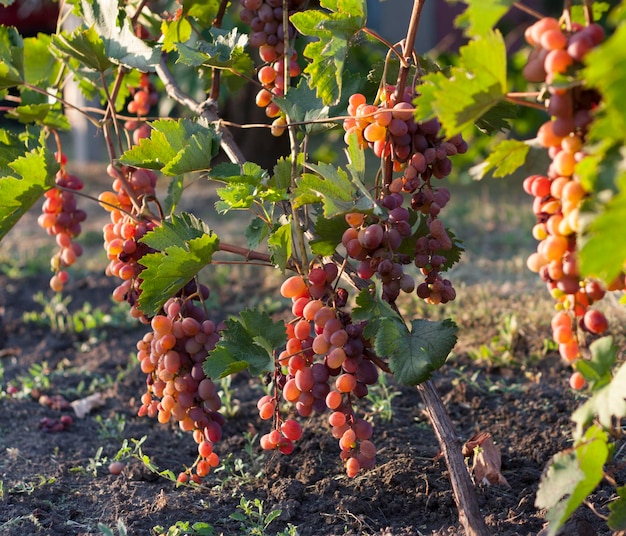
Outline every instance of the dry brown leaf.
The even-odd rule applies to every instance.
[[[102,393],[95,393],[87,397],[73,401],[71,405],[77,417],[81,419],[85,417],[89,413],[95,409],[100,407],[105,404],[105,400],[101,394]]]
[[[484,432],[475,435],[467,441],[463,447],[463,454],[466,456],[473,454],[473,463],[472,468],[476,481],[489,485],[497,485],[510,487],[509,483],[501,473],[501,456],[499,448],[494,443],[490,433]]]

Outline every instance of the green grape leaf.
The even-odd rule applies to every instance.
[[[303,130],[308,134],[326,130],[335,126],[333,123],[308,123],[312,121],[329,118],[329,107],[324,105],[321,100],[302,78],[295,88],[290,88],[286,95],[280,98],[275,98],[274,101],[284,113],[288,116],[291,123],[298,122],[305,122],[302,126]]]
[[[478,180],[489,178],[507,177],[511,181],[521,181],[532,174],[544,174],[550,162],[547,151],[541,147],[533,140],[521,142],[516,140],[506,140],[495,145],[485,161],[470,168],[469,173],[473,179]]]
[[[209,354],[203,365],[204,373],[211,378],[221,378],[248,368],[252,374],[258,375],[265,371],[270,370],[274,359],[274,350],[284,344],[286,340],[285,326],[283,321],[273,322],[267,313],[247,309],[242,311],[239,318],[232,318],[225,321],[226,328],[222,333],[222,337],[214,349]]]
[[[218,12],[220,4],[220,0],[183,0],[182,4],[183,8],[183,13],[192,17],[193,17],[203,23],[207,24],[211,24]]]
[[[386,321],[396,322],[400,324],[399,329],[406,329],[402,320],[398,314],[389,304],[381,298],[382,290],[381,285],[377,285],[375,293],[371,288],[365,288],[360,291],[356,298],[356,306],[353,308],[352,317],[354,321],[367,321],[363,331],[364,338],[368,340],[373,340],[379,330],[381,322]]]
[[[481,132],[488,135],[492,135],[496,133],[509,131],[511,127],[509,120],[517,118],[519,110],[517,106],[510,102],[506,101],[499,101],[482,115],[479,119],[476,120],[475,125]]]
[[[626,72],[622,69],[616,69],[615,65],[624,65],[626,61],[626,26],[621,24],[608,39],[593,49],[585,57],[586,66],[582,74],[587,86],[595,88],[599,91],[602,97],[597,120],[592,123],[588,136],[590,141],[606,142],[606,140],[624,140],[626,136],[626,103],[623,97],[623,89],[626,84]]]
[[[293,247],[293,239],[291,229],[291,223],[286,223],[273,230],[268,239],[268,247],[271,257],[271,262],[278,267],[284,272],[288,262],[292,255]]]
[[[597,21],[601,19],[604,13],[605,13],[611,9],[611,3],[595,1],[592,4],[592,17],[593,21]],[[586,17],[584,7],[583,5],[571,5],[571,20],[582,25],[586,25]]]
[[[69,130],[71,127],[69,121],[65,115],[54,109],[59,107],[55,104],[41,103],[43,104],[34,104],[18,106],[7,113],[7,116],[23,123],[35,123],[52,128],[60,130]]]
[[[179,53],[179,62],[191,67],[207,66],[221,68],[231,67],[239,60],[242,55],[246,55],[244,50],[248,42],[248,36],[239,32],[236,27],[229,31],[213,28],[208,32],[213,41],[197,41],[193,47],[178,42],[176,47]]]
[[[65,32],[53,35],[51,43],[53,52],[62,59],[71,58],[75,59],[80,65],[100,72],[104,72],[113,65],[107,54],[104,42],[95,28],[91,27],[87,29],[78,29],[69,35]]]
[[[269,232],[268,225],[259,217],[255,217],[247,226],[244,234],[246,238],[249,249],[254,250],[260,245],[264,238],[268,236]]]
[[[293,14],[290,19],[293,24],[301,34],[317,38],[317,40],[309,43],[304,50],[303,55],[312,60],[303,71],[309,75],[309,86],[315,89],[319,98],[327,105],[334,104],[338,101],[342,92],[342,79],[345,60],[350,40],[365,26],[366,18],[366,4],[364,0],[320,0],[320,7],[327,11],[315,10],[311,9]]]
[[[210,263],[213,253],[218,250],[219,242],[217,236],[210,234],[204,234],[196,238],[184,239],[184,246],[176,245],[170,245],[161,252],[146,254],[138,261],[146,268],[142,273],[143,280],[140,286],[141,290],[139,301],[140,309],[148,316],[156,314],[168,299],[173,296],[181,289],[205,266]],[[158,239],[158,232],[156,237],[147,239],[151,241]],[[172,229],[167,229],[163,232],[170,234]]]
[[[434,372],[443,366],[450,352],[456,344],[456,334],[458,329],[455,323],[448,319],[441,321],[432,321],[424,319],[413,320],[410,332],[403,323],[388,319],[384,319],[380,322],[374,341],[374,347],[376,354],[383,358],[388,358],[390,368],[397,380],[406,385],[415,386],[428,380]]]
[[[572,414],[572,420],[577,424],[576,428],[575,437],[582,437],[584,428],[596,419],[604,427],[608,429],[612,427],[614,418],[618,420],[626,417],[626,362],[619,367],[619,368],[610,382],[596,391],[589,399]]]
[[[510,139],[511,140],[503,140],[498,143],[492,148],[481,169],[481,179],[490,171],[493,170],[493,177],[505,177],[513,173],[525,163],[531,146],[522,141]]]
[[[574,367],[582,374],[589,385],[590,389],[595,392],[596,390],[609,382],[611,378],[611,371],[616,362],[617,354],[617,348],[613,343],[612,337],[607,336],[599,339],[591,343],[589,347],[591,354],[591,359],[577,360]]]
[[[327,256],[332,256],[335,252],[337,245],[341,243],[342,236],[348,226],[344,216],[340,215],[329,219],[319,216],[314,223],[315,234],[316,238],[312,239],[310,243],[311,250],[314,255]]]
[[[60,71],[61,64],[49,51],[51,44],[51,36],[41,33],[35,38],[28,38],[24,39],[24,77],[26,82],[34,85],[51,86]]]
[[[120,163],[136,167],[160,170],[165,174],[174,176],[194,171],[201,171],[209,169],[212,160],[219,150],[220,135],[212,128],[207,128],[197,123],[187,119],[172,120],[162,119],[150,123],[152,130],[149,137],[141,140],[139,145],[135,146],[123,153],[119,159]]]
[[[162,41],[162,48],[164,52],[171,52],[175,50],[180,43],[185,43],[191,38],[192,32],[192,27],[189,21],[184,16],[176,20],[168,21],[164,20],[161,25],[161,31],[163,36]]]
[[[135,35],[129,18],[124,11],[120,10],[118,0],[81,0],[81,6],[85,23],[94,28],[102,39],[108,58],[115,63],[132,69],[136,69],[142,72],[153,72],[155,66],[160,62],[161,54],[160,46],[151,47],[144,41]]]
[[[609,506],[610,514],[607,521],[608,527],[615,531],[626,529],[626,486],[623,486],[616,489],[619,498],[611,502]]]
[[[297,208],[306,204],[322,203],[324,217],[329,218],[350,212],[372,212],[375,207],[374,201],[361,182],[351,181],[346,172],[329,164],[319,163],[318,165],[307,164],[308,168],[318,173],[319,175],[304,173],[298,181],[297,186],[293,193],[294,197],[293,202],[294,207]]]
[[[546,536],[555,536],[563,525],[571,515],[597,486],[603,477],[603,466],[609,455],[606,433],[596,426],[592,426],[574,448],[559,453],[554,456],[551,464],[542,479],[536,497],[535,507],[547,509],[546,517],[550,522],[547,528]]]
[[[462,0],[468,6],[463,13],[456,17],[454,22],[455,27],[465,29],[465,34],[470,37],[478,36],[487,34],[507,12],[515,0]]]
[[[254,185],[243,182],[232,183],[225,187],[217,189],[216,192],[221,199],[215,203],[215,208],[218,213],[224,214],[231,210],[241,210],[250,208],[253,204],[255,200],[255,189]]]
[[[286,191],[291,185],[292,163],[290,158],[281,157],[277,161],[273,169],[273,174],[271,182],[274,187],[278,189],[282,189]],[[298,158],[298,165],[301,166],[304,162],[303,153],[299,153]]]
[[[210,228],[201,220],[194,215],[189,213],[183,213],[179,215],[174,215],[168,220],[163,221],[161,225],[146,234],[140,241],[150,247],[159,251],[164,251],[170,246],[177,246],[185,249],[188,241],[207,235],[211,234]]]
[[[163,206],[163,210],[165,214],[169,215],[173,214],[182,196],[184,189],[184,180],[183,176],[174,176],[168,185],[167,194]]]
[[[425,75],[420,90],[420,94],[415,100],[417,121],[424,121],[437,116],[447,137],[453,136],[471,125],[506,96],[506,48],[501,34],[497,31],[492,31],[472,41],[460,48],[460,66],[451,68],[449,78],[442,71]],[[449,98],[452,94],[456,98]]]
[[[0,89],[8,88],[23,84],[24,79],[24,44],[22,38],[19,33],[14,27],[0,26]]]
[[[620,231],[626,224],[626,189],[623,189],[615,195],[604,205],[601,213],[594,218],[585,230],[579,256],[579,266],[582,275],[596,277],[606,282],[611,282],[620,274],[626,255],[626,243],[622,240]],[[626,184],[626,174],[622,174],[621,182]]]
[[[3,143],[0,147],[0,169],[3,173],[0,177],[0,236],[1,240],[17,222],[33,205],[44,193],[54,185],[54,177],[59,168],[51,152],[43,147],[36,148],[14,159],[10,159],[14,154],[13,148],[8,147],[6,151]]]

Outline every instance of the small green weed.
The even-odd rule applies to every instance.
[[[126,426],[126,418],[124,414],[115,413],[109,417],[104,418],[98,414],[95,419],[100,426],[99,437],[103,439],[114,439],[121,440]]]
[[[368,387],[368,393],[366,398],[370,401],[372,413],[379,416],[382,421],[389,422],[392,420],[393,416],[392,400],[401,394],[400,392],[395,390],[387,384],[387,376],[383,374],[379,378],[379,382],[376,384]]]
[[[155,526],[153,530],[157,536],[181,536],[185,535],[196,536],[214,536],[214,530],[212,526],[207,523],[201,522],[194,522],[196,523],[178,521],[167,529],[161,526]]]
[[[278,509],[270,511],[269,513],[264,513],[264,503],[259,499],[248,500],[241,496],[239,505],[236,507],[241,511],[232,513],[229,517],[234,520],[241,522],[241,528],[244,534],[252,536],[268,536],[266,530],[271,523],[281,515],[282,511]],[[289,524],[287,529],[279,534],[279,536],[297,536],[297,527]]]
[[[98,528],[103,536],[116,536],[116,532],[112,529],[102,523],[98,523]],[[122,536],[128,536],[127,528],[122,520],[118,518],[116,526],[117,530],[117,535]]]
[[[231,418],[237,415],[240,411],[240,401],[234,397],[235,392],[232,386],[232,376],[227,376],[217,381],[220,388],[218,394],[222,402],[221,412],[228,418]]]
[[[476,350],[469,350],[469,356],[472,360],[490,363],[495,366],[520,366],[524,364],[525,358],[519,355],[519,351],[520,341],[522,337],[516,314],[511,314],[504,317],[502,324],[498,329],[497,333],[491,340],[488,345],[482,345]]]

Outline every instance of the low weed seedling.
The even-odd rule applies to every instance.
[[[178,521],[167,529],[158,525],[153,528],[154,533],[158,536],[212,536],[215,534],[214,529],[210,524],[203,522],[197,522],[193,523],[188,521],[184,522],[182,521]]]
[[[98,528],[103,536],[127,536],[128,534],[127,528],[124,522],[120,519],[118,519],[116,525],[117,533],[109,527],[101,523],[98,523]]]
[[[372,413],[379,416],[383,422],[390,422],[393,417],[392,399],[402,394],[388,385],[386,375],[381,375],[377,384],[368,387],[367,399],[370,401]]]
[[[252,536],[267,536],[267,529],[272,522],[281,515],[282,511],[278,509],[273,510],[265,514],[264,502],[257,498],[249,500],[242,496],[237,507],[240,511],[233,512],[229,517],[234,520],[241,522],[241,528],[244,534]],[[297,536],[297,527],[289,524],[287,530],[279,533],[279,536]]]

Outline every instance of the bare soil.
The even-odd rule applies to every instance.
[[[351,479],[346,477],[324,415],[318,415],[304,421],[305,434],[290,457],[265,453],[249,438],[267,432],[268,424],[258,419],[255,403],[263,391],[257,379],[240,373],[228,388],[234,400],[224,406],[229,414],[218,450],[225,464],[199,487],[178,486],[149,470],[143,460],[125,455],[123,473],[113,476],[107,467],[123,445],[145,437],[141,450],[159,470],[177,472],[195,459],[195,443],[177,428],[136,416],[146,381],[131,353],[147,328],[124,320],[80,333],[54,331],[48,323],[29,320],[23,314],[43,309],[32,297],[40,290],[49,300],[48,274],[0,276],[0,532],[7,536],[40,535],[98,535],[107,527],[117,534],[120,520],[130,535],[153,535],[155,526],[170,527],[179,521],[209,523],[216,535],[277,534],[293,525],[300,536],[361,535],[463,535],[444,462],[417,390],[387,380],[388,389],[399,394],[391,399],[392,418],[388,421],[367,399],[362,408],[376,426],[373,439],[379,450],[376,467]],[[502,473],[511,487],[475,484],[481,511],[493,535],[537,535],[546,525],[543,512],[533,506],[539,480],[551,456],[570,445],[571,412],[580,402],[567,386],[568,371],[554,352],[540,349],[548,331],[550,305],[544,289],[525,280],[499,281],[495,254],[491,264],[469,274],[460,286],[458,304],[449,310],[463,333],[454,354],[434,380],[462,443],[478,432],[490,432],[502,455]],[[119,315],[109,297],[116,283],[103,276],[101,270],[87,270],[75,275],[68,287],[70,313],[89,303],[94,310]],[[601,517],[607,514],[613,490],[603,482],[563,531],[563,535],[611,535]],[[227,272],[212,283],[216,318],[235,311],[237,303],[259,286],[259,279],[238,280]],[[281,515],[262,532],[249,532],[251,524],[230,519],[242,498],[262,500],[265,514],[279,508]],[[73,411],[39,403],[41,395],[61,395],[69,402],[100,392],[106,403],[79,420]],[[47,432],[39,426],[42,418],[58,419],[63,415],[73,416],[73,423],[63,431]],[[507,345],[501,327],[512,311],[519,323]],[[492,353],[482,361],[470,357],[482,345]],[[615,476],[622,484],[626,479],[623,467]],[[275,285],[264,283],[273,300]],[[414,313],[425,314],[417,305]]]

